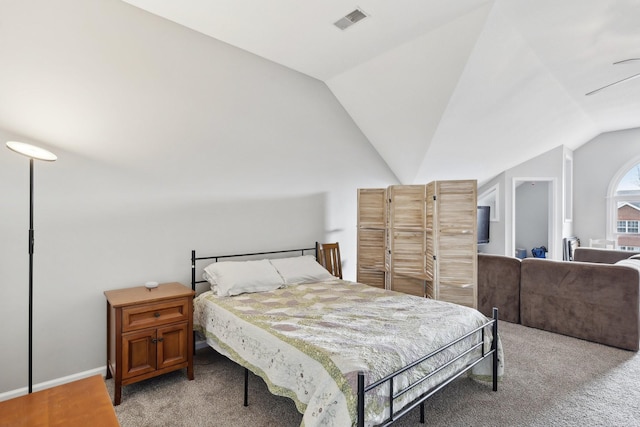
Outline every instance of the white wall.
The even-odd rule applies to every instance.
[[[562,190],[563,169],[564,157],[564,147],[560,146],[530,160],[507,171],[505,177],[510,186],[505,195],[506,211],[506,223],[511,225],[513,216],[511,206],[513,206],[513,187],[518,180],[537,181],[548,181],[552,195],[549,205],[550,213],[550,237],[547,248],[549,252],[547,256],[554,259],[562,259],[562,248],[561,244],[562,238]],[[507,242],[506,249],[508,254],[515,254],[515,247],[512,243],[513,235],[513,230],[508,227],[505,234]]]
[[[574,232],[581,240],[587,246],[590,238],[603,238],[606,233],[606,200],[609,186],[617,173],[630,162],[640,162],[640,128],[604,133],[574,151]]]
[[[608,189],[616,175],[623,169],[630,166],[635,162],[640,162],[640,128],[631,129],[604,133],[594,138],[574,151],[570,151],[565,147],[559,147],[507,171],[479,187],[479,194],[498,183],[500,189],[501,201],[505,215],[499,223],[492,223],[491,235],[492,243],[483,247],[482,252],[512,255],[509,243],[511,236],[511,194],[509,189],[515,177],[546,177],[555,180],[556,206],[554,216],[556,225],[555,237],[549,245],[556,245],[554,259],[562,259],[561,242],[563,237],[576,236],[581,239],[583,245],[588,244],[589,238],[603,238],[606,233],[606,217]],[[567,157],[573,159],[573,183],[571,192],[573,205],[571,220],[565,220],[563,208],[564,198],[563,186],[565,182],[563,175]],[[504,232],[504,248],[500,244],[500,238]]]
[[[356,225],[356,188],[383,187],[399,182],[323,83],[114,0],[62,0],[54,2],[27,0],[2,3],[0,36],[0,143],[13,139],[39,144],[59,155],[56,163],[35,163],[34,384],[105,366],[105,309],[104,290],[138,285],[148,280],[189,282],[190,278],[190,249],[216,254],[310,246],[317,240],[340,241],[346,279],[355,279]],[[0,342],[4,343],[0,356],[0,393],[23,389],[27,385],[28,159],[1,147],[0,152],[0,236]]]
[[[492,224],[492,236],[500,236],[504,238],[504,246],[497,242],[489,248],[485,248],[482,252],[515,256],[513,211],[515,190],[515,185],[520,181],[547,181],[550,188],[551,196],[549,203],[550,215],[549,219],[550,237],[546,246],[549,251],[547,257],[555,259],[562,259],[562,248],[561,244],[563,235],[562,199],[563,195],[562,188],[564,159],[567,148],[560,146],[506,171],[505,172],[479,188],[479,194],[485,191],[490,187],[498,183],[501,197],[501,212],[505,215],[500,217],[500,221]]]
[[[488,244],[478,245],[478,252],[492,254],[505,254],[505,233],[506,229],[505,216],[505,193],[506,189],[505,178],[505,174],[503,173],[485,183],[480,185],[478,189],[478,195],[481,195],[490,189],[495,188],[496,190],[495,212],[491,216],[497,219],[490,222],[490,240]]]

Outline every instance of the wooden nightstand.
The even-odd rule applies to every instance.
[[[143,286],[138,287],[105,291],[107,302],[107,378],[114,377],[114,406],[121,403],[121,386],[130,384],[186,367],[188,379],[193,381],[193,300],[194,292],[180,283],[166,283],[150,290]]]

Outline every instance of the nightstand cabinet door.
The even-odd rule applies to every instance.
[[[157,369],[163,369],[170,366],[187,362],[188,355],[187,340],[187,323],[181,324],[157,329]]]
[[[122,335],[122,378],[124,379],[152,372],[156,370],[157,360],[157,347],[156,330],[145,330],[145,331],[130,333]]]

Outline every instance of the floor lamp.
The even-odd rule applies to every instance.
[[[29,251],[29,327],[28,372],[28,393],[32,393],[32,360],[33,314],[33,263],[34,241],[33,218],[33,190],[34,188],[33,181],[34,159],[52,162],[56,160],[57,156],[46,150],[26,143],[10,141],[5,144],[9,149],[24,156],[29,157],[30,167],[30,198],[29,237],[28,249]]]

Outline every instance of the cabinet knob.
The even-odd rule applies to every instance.
[[[158,312],[155,312],[154,315],[154,317],[158,318],[159,317],[162,315]]]

